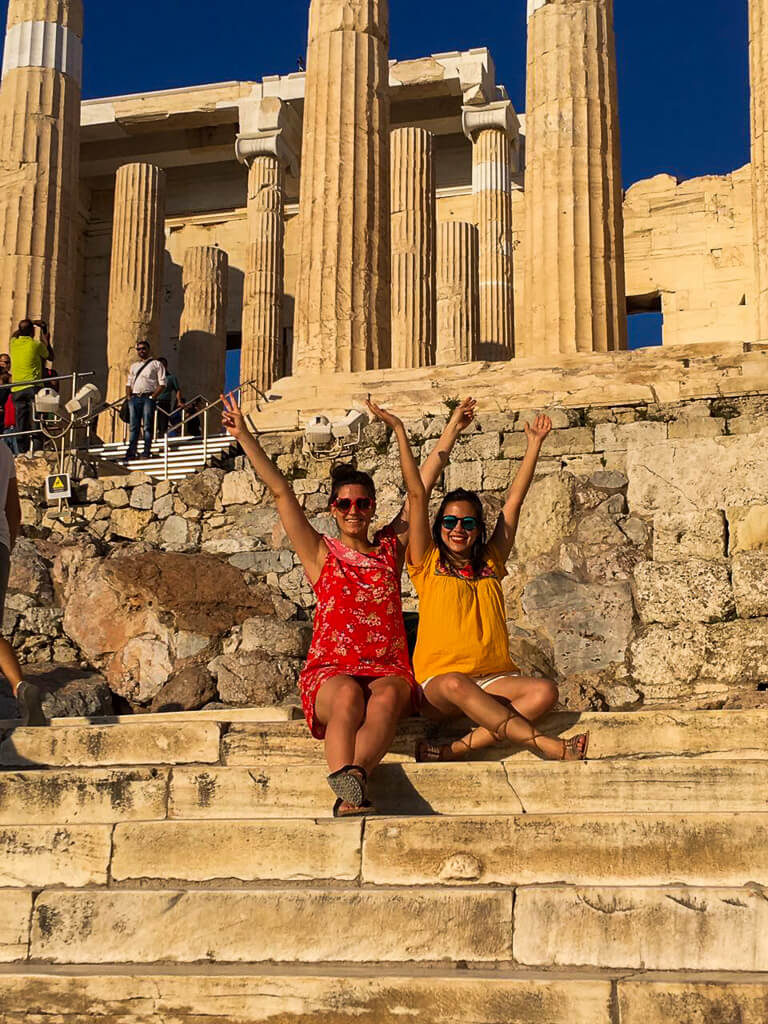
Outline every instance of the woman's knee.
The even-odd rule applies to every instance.
[[[472,687],[476,685],[467,677],[460,673],[449,673],[442,677],[440,681],[440,689],[444,697],[453,703],[458,704],[461,699],[465,697]]]
[[[543,714],[552,709],[557,703],[559,699],[559,689],[556,683],[549,679],[536,679],[532,694],[534,700],[539,714]]]
[[[365,700],[361,688],[354,680],[340,681],[334,685],[333,693],[329,702],[329,718],[356,718],[361,720],[364,714],[365,706]]]
[[[400,714],[409,701],[410,693],[405,683],[392,680],[386,680],[376,684],[371,697],[381,709],[394,714]]]

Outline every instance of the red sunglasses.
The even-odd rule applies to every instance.
[[[374,501],[369,497],[360,497],[355,499],[343,498],[333,500],[333,506],[343,513],[348,512],[353,505],[357,511],[365,512],[371,510]]]

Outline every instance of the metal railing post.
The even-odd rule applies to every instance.
[[[164,438],[164,479],[167,481],[169,478],[169,440],[167,432]]]
[[[206,408],[203,415],[203,453],[204,465],[207,464],[207,459],[208,455],[207,451],[208,447],[208,416],[209,410]]]

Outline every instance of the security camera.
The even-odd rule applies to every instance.
[[[334,421],[331,426],[332,431],[334,438],[344,441],[348,441],[352,439],[360,440],[363,430],[370,422],[368,415],[361,410],[351,409],[344,418]]]
[[[309,445],[313,448],[326,446],[331,444],[333,439],[333,433],[330,421],[327,417],[320,415],[316,415],[310,420],[305,429],[305,437]]]
[[[102,402],[102,395],[99,389],[93,384],[87,384],[78,390],[74,396],[65,406],[66,411],[71,415],[76,415],[84,412],[89,413]]]
[[[34,399],[35,412],[39,415],[49,415],[47,414],[59,415],[61,408],[61,398],[57,391],[50,387],[46,387],[38,391]]]

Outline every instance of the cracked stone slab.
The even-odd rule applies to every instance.
[[[768,814],[570,814],[368,820],[364,834],[362,882],[383,885],[529,885],[561,882],[584,885],[664,885],[671,881],[684,884],[742,886],[752,881],[768,885]]]
[[[46,891],[37,898],[33,918],[30,958],[53,963],[181,963],[348,962],[421,962],[465,960],[482,964],[509,960],[511,955],[512,892],[401,890],[378,891],[280,890],[270,889],[258,891],[106,891]]]
[[[38,888],[50,886],[83,887],[93,885],[106,885],[111,851],[111,828],[104,826],[15,826],[0,826],[0,887],[21,887]]]
[[[60,825],[113,823],[119,821],[161,819],[166,817],[169,771],[157,768],[13,772],[0,772],[0,824]]]
[[[108,973],[34,976],[17,973],[2,976],[4,1020],[11,1024],[26,1024],[32,984],[40,1002],[52,1009],[50,1024],[70,1024],[98,1014],[106,1021],[173,1022],[177,1024],[199,1024],[203,1021],[230,1021],[234,1024],[260,1024],[277,1019],[282,1024],[361,1024],[400,1024],[404,1020],[424,1021],[430,1024],[456,1024],[458,1007],[462,1024],[610,1024],[611,986],[609,980],[571,977],[531,977],[518,972],[510,976],[462,976],[451,970],[419,975],[411,968],[406,976],[378,969],[374,972],[334,970],[332,977],[312,973],[305,968],[289,975],[274,973],[242,973],[230,968],[221,977],[203,970],[161,971],[149,977],[138,972],[118,975]],[[66,1016],[55,1013],[66,1006]]]
[[[343,821],[191,821],[120,824],[115,829],[111,874],[115,881],[159,880],[203,882],[234,879],[249,882],[265,880],[287,881],[322,880],[354,881],[360,874],[362,823],[359,819]],[[0,829],[0,853],[2,849],[2,833]]]
[[[263,764],[252,768],[240,767],[178,768],[173,770],[170,791],[169,817],[174,819],[311,818],[329,816],[335,799],[326,781],[327,767],[320,765],[295,765]],[[457,764],[385,764],[378,768],[371,781],[370,796],[380,814],[476,814],[519,813],[523,808],[509,783],[503,764],[488,762]]]
[[[610,813],[676,813],[765,811],[768,786],[768,761],[728,760],[709,760],[698,758],[657,758],[644,760],[592,761],[574,764],[506,762],[505,766],[510,783],[527,814]]]
[[[757,888],[633,888],[544,886],[517,890],[515,906],[514,958],[521,964],[542,967],[586,966],[600,968],[707,971],[768,971],[768,897]]]
[[[0,766],[16,767],[43,766],[75,767],[121,765],[147,765],[209,763],[218,762],[221,730],[219,722],[152,723],[126,726],[121,725],[39,729],[17,729],[12,731],[0,745]]]

